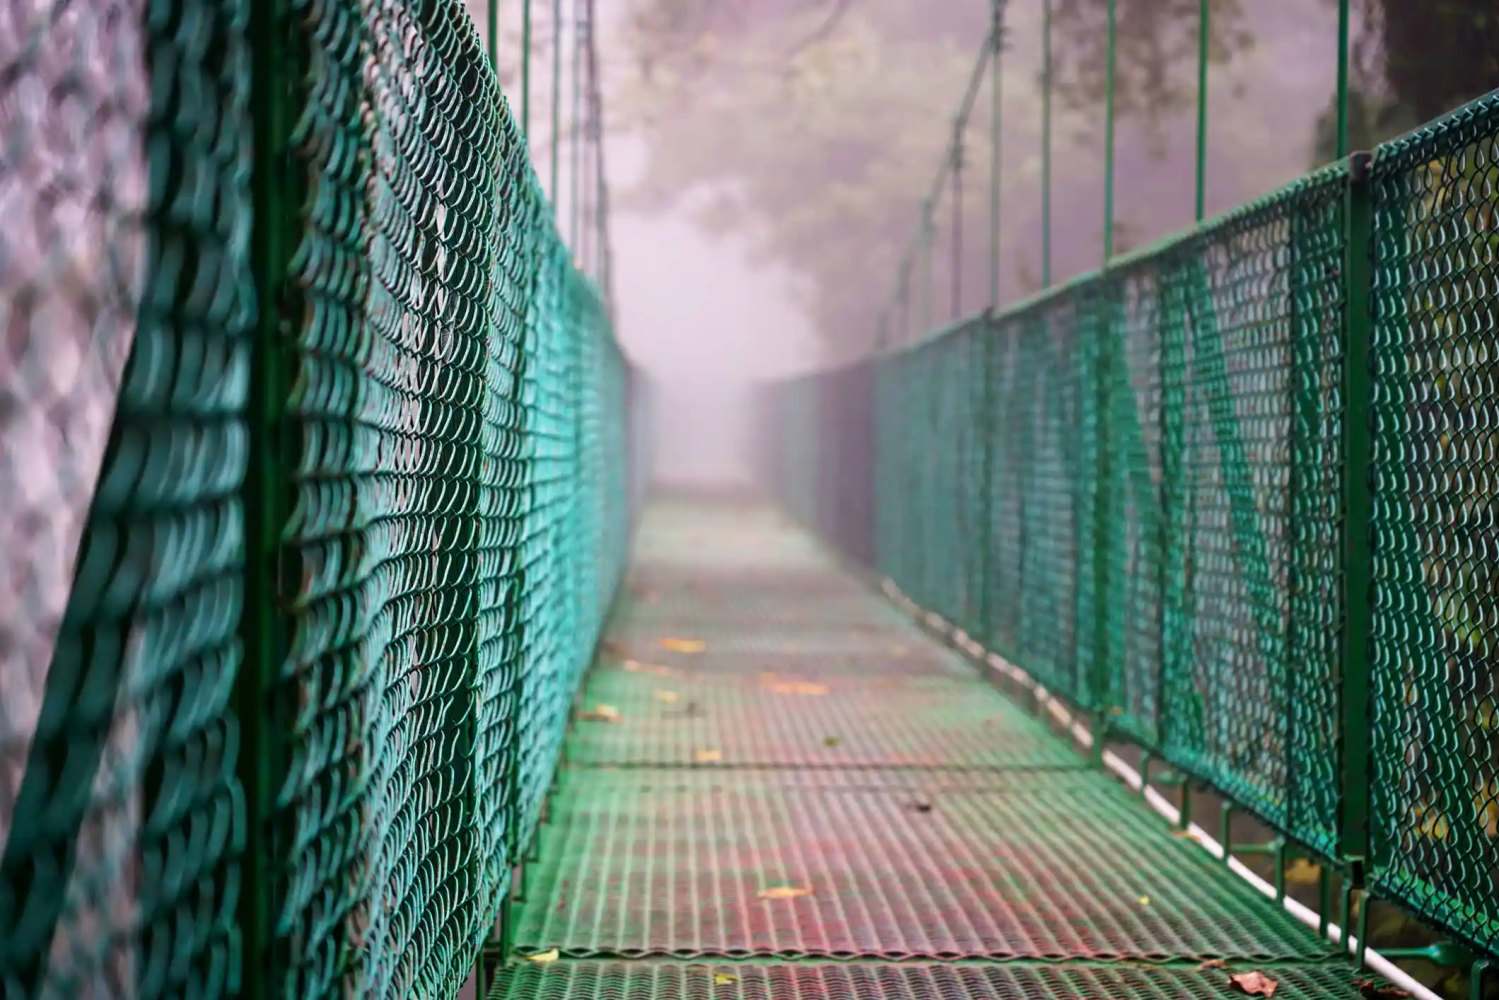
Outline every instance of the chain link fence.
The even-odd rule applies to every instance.
[[[0,330],[0,521],[6,542],[0,636],[0,992],[7,997],[450,996],[469,973],[538,822],[572,699],[611,604],[646,479],[645,384],[618,348],[600,292],[574,266],[469,18],[457,0],[33,2],[0,9]]]
[[[1495,512],[1491,510],[1499,409],[1494,373],[1495,220],[1499,212],[1499,99],[1490,96],[1372,154],[1322,170],[1272,195],[997,315],[976,317],[854,366],[767,386],[761,403],[772,433],[761,453],[768,483],[787,507],[834,540],[852,521],[844,470],[873,467],[871,565],[907,593],[1093,716],[1096,723],[1166,759],[1308,850],[1368,879],[1370,888],[1484,952],[1499,949],[1499,676],[1495,658]]]

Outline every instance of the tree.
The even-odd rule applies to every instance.
[[[953,115],[989,27],[985,5],[914,5],[898,0],[773,0],[753,8],[720,0],[636,0],[628,35],[637,71],[613,103],[621,125],[648,138],[651,156],[646,182],[624,195],[626,204],[652,210],[685,203],[709,226],[749,233],[758,252],[788,264],[802,276],[803,298],[834,357],[868,349],[924,197],[954,135]],[[1060,277],[1095,264],[1101,229],[1101,30],[1105,0],[1057,0],[1055,11],[1055,274]],[[1006,157],[1003,177],[1002,290],[1011,299],[1039,287],[1040,4],[1010,4],[1004,68]],[[1195,96],[1196,0],[1142,0],[1120,5],[1118,107],[1132,127],[1119,130],[1120,162],[1147,163],[1156,122]],[[966,237],[961,254],[951,252],[954,206],[950,191],[935,208],[941,249],[932,268],[944,307],[930,310],[932,320],[945,318],[954,270],[960,273],[964,310],[984,305],[987,289],[989,102],[986,86],[964,134],[965,196],[959,215]],[[1236,0],[1215,5],[1213,58],[1226,60],[1247,41]],[[1247,133],[1214,154],[1228,160],[1253,161],[1255,136]],[[1167,63],[1187,58],[1188,73]]]

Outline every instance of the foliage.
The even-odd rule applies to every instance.
[[[982,4],[932,7],[895,0],[853,0],[831,30],[820,33],[834,7],[784,0],[746,8],[710,0],[636,0],[629,31],[638,71],[613,104],[624,125],[647,137],[652,155],[643,185],[625,194],[625,204],[656,210],[683,202],[711,227],[749,233],[757,251],[799,272],[805,304],[835,355],[866,350],[919,216],[920,205],[955,134],[954,114],[989,27]],[[1054,110],[1055,274],[1074,273],[1095,262],[1101,227],[1101,79],[1094,35],[1105,0],[1058,0],[1054,22],[1058,98]],[[1036,290],[1040,273],[1040,5],[1010,4],[1003,61],[1004,117],[1002,288],[1007,299]],[[1121,5],[1119,108],[1134,123],[1118,137],[1122,157],[1153,145],[1150,129],[1166,112],[1190,100],[1189,81],[1159,64],[1196,45],[1195,0],[1151,0]],[[950,192],[934,208],[939,253],[931,269],[940,304],[912,310],[938,320],[947,315],[954,270],[961,274],[964,311],[986,302],[990,96],[985,86],[964,132],[963,248],[954,257]],[[1218,59],[1245,42],[1234,2],[1222,2],[1213,43]],[[1237,137],[1248,160],[1254,136]],[[1177,22],[1189,6],[1194,13],[1186,29]]]

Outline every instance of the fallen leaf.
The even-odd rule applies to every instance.
[[[720,762],[723,758],[723,754],[722,750],[713,749],[709,750],[700,750],[695,753],[694,758],[697,763],[709,763]]]
[[[1202,962],[1197,968],[1201,971],[1217,969],[1226,969],[1227,965],[1225,961],[1221,959],[1213,959]]]
[[[921,801],[917,801],[911,804],[913,811],[920,813],[930,813],[933,808],[931,802]]]
[[[776,900],[802,898],[813,895],[811,890],[803,887],[782,885],[762,890],[759,894],[759,898],[766,900]]]
[[[808,682],[793,681],[773,683],[768,686],[769,693],[777,694],[822,696],[828,694],[829,689],[826,685]]]
[[[1247,994],[1269,997],[1273,997],[1278,986],[1276,981],[1257,971],[1248,972],[1230,975],[1229,980],[1230,985]]]
[[[1411,992],[1389,985],[1381,985],[1372,979],[1353,980],[1353,984],[1359,991],[1360,995],[1368,1000],[1398,1000],[1412,996]]]
[[[1123,716],[1125,711],[1121,706],[1111,706],[1108,710],[1108,715],[1116,717]]]
[[[831,747],[836,747],[841,743],[840,738],[836,736],[829,736],[824,738],[823,742],[824,746]]]
[[[548,951],[526,957],[528,961],[536,963],[550,963],[558,961],[560,957],[560,952],[558,948],[553,948]]]
[[[684,638],[667,637],[660,640],[661,647],[670,651],[682,653],[699,653],[705,651],[707,647],[706,643],[701,640]]]
[[[1197,836],[1195,832],[1189,829],[1177,829],[1172,832],[1172,837],[1176,839],[1185,839],[1196,840]]]
[[[660,665],[646,663],[639,661],[626,659],[622,665],[624,670],[631,672],[649,674],[654,676],[667,677],[676,675],[676,671],[669,667]]]
[[[1151,902],[1151,897],[1143,895],[1138,898],[1138,903],[1143,906],[1148,906]]]
[[[620,721],[621,715],[618,709],[610,705],[600,704],[591,709],[579,713],[577,718],[582,721],[599,721],[613,723]]]
[[[1307,858],[1298,857],[1293,859],[1291,863],[1285,870],[1285,879],[1292,884],[1301,885],[1311,885],[1320,883],[1321,871],[1320,866],[1311,862]]]
[[[1474,807],[1480,824],[1486,836],[1490,838],[1499,838],[1499,778],[1491,778],[1481,782],[1478,791],[1474,798]]]
[[[730,974],[720,972],[715,974],[714,981],[716,985],[725,985],[737,981],[738,977]]]
[[[667,704],[675,704],[679,699],[677,692],[668,690],[659,690],[654,693],[657,700]]]
[[[612,639],[606,639],[600,643],[600,651],[608,655],[623,658],[626,652],[626,648],[622,642]]]
[[[1418,836],[1434,840],[1445,840],[1450,830],[1450,824],[1446,816],[1439,809],[1418,805],[1412,809],[1415,831]]]

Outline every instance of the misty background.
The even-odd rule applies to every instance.
[[[745,482],[749,475],[751,393],[756,382],[855,358],[875,348],[882,322],[894,344],[989,305],[989,195],[994,92],[986,72],[966,128],[957,131],[954,115],[990,27],[990,0],[596,0],[618,335],[655,384],[656,478],[664,484]],[[1209,217],[1274,190],[1335,156],[1339,10],[1336,0],[1211,0],[1204,208]],[[1200,0],[1128,0],[1117,5],[1115,252],[1144,246],[1194,223]],[[1348,131],[1352,149],[1369,148],[1499,84],[1499,16],[1465,0],[1353,0]],[[1082,274],[1103,262],[1106,0],[1049,0],[1052,40],[1052,283]],[[1044,288],[1042,185],[1043,23],[1047,0],[1007,0],[1000,79],[999,306],[1016,302]],[[532,0],[530,150],[545,187],[549,173],[554,0]],[[903,305],[896,288],[931,182],[958,135],[963,141],[959,185],[948,184],[933,207],[932,254],[917,259]],[[520,100],[523,4],[501,0],[498,28],[500,76],[514,108]],[[581,0],[561,0],[562,174],[558,219],[567,220],[570,63]],[[487,30],[485,0],[467,0],[481,34]]]

